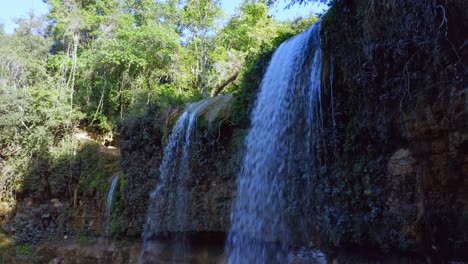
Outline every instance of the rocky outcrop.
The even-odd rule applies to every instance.
[[[191,177],[186,181],[188,192],[187,230],[194,232],[224,232],[228,229],[230,204],[235,190],[235,179],[238,169],[239,156],[242,143],[243,134],[242,130],[235,130],[228,121],[231,114],[232,94],[205,99],[198,112],[197,128],[191,148],[190,165]],[[174,123],[182,109],[174,109],[160,115],[155,112],[150,112],[143,117],[139,117],[133,120],[128,120],[121,129],[123,168],[127,184],[124,188],[126,211],[130,221],[128,232],[135,234],[142,233],[146,217],[149,195],[159,182],[159,168],[161,164],[164,145],[170,132],[170,128]]]
[[[232,129],[227,122],[231,112],[232,94],[207,99],[210,100],[203,104],[203,109],[199,110],[198,127],[191,152],[190,162],[191,166],[191,176],[187,181],[189,196],[188,201],[187,224],[187,230],[194,232],[225,232],[229,226],[229,219],[231,203],[236,186],[235,181],[238,170],[238,157],[240,149],[238,144],[232,141]]]
[[[49,201],[34,202],[30,199],[21,200],[16,207],[14,213],[9,220],[2,226],[3,230],[11,234],[15,243],[20,244],[35,244],[52,239],[61,239],[64,237],[72,237],[78,234],[84,234],[94,236],[98,236],[104,233],[104,228],[105,214],[104,210],[96,200],[80,196],[75,208],[71,201],[64,201],[54,198]]]

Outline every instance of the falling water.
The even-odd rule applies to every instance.
[[[333,89],[334,75],[334,58],[332,54],[330,57],[330,69],[329,76],[330,74],[329,81],[330,85],[331,111],[332,124],[333,130],[332,134],[333,152],[333,156],[336,157],[338,140],[337,137],[337,129],[335,116],[334,103],[334,93]]]
[[[301,232],[306,230],[303,211],[309,203],[310,181],[313,175],[322,169],[318,151],[319,145],[323,144],[321,135],[323,126],[320,91],[321,60],[320,39],[320,23],[318,22],[302,33],[284,42],[276,51],[265,74],[251,119],[252,124],[246,140],[246,151],[238,181],[238,195],[231,214],[232,225],[229,233],[226,248],[229,264],[250,263],[288,263],[288,248]]]
[[[190,150],[195,131],[198,112],[204,107],[206,100],[189,105],[185,111],[181,115],[173,128],[168,144],[165,149],[163,159],[160,168],[160,182],[155,189],[150,195],[150,204],[144,234],[144,243],[148,242],[156,237],[160,237],[169,233],[174,234],[180,234],[175,239],[182,254],[187,254],[188,249],[184,233],[188,231],[187,220],[187,207],[189,196],[187,182],[190,178]]]
[[[107,198],[106,211],[106,215],[107,219],[106,224],[106,237],[110,236],[109,235],[109,229],[111,217],[111,213],[112,205],[114,194],[115,188],[119,179],[120,175],[120,173],[116,175],[112,179],[108,194]]]

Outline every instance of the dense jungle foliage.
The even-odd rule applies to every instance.
[[[34,197],[44,200],[60,197],[71,200],[77,191],[103,196],[108,184],[104,178],[119,170],[118,158],[111,156],[110,161],[100,156],[98,143],[79,141],[75,135],[83,131],[95,136],[96,141],[112,141],[121,120],[143,113],[150,109],[161,111],[207,97],[229,92],[239,94],[232,122],[244,122],[247,116],[245,106],[254,99],[249,75],[262,69],[272,51],[285,39],[303,30],[317,20],[315,16],[284,22],[277,21],[268,15],[268,1],[244,1],[232,17],[224,14],[219,0],[156,1],[150,0],[45,0],[49,7],[47,16],[39,17],[31,13],[29,17],[16,20],[18,27],[10,35],[0,26],[0,144],[1,206],[3,211],[14,209],[17,198]]]

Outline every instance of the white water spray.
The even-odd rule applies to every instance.
[[[322,166],[320,159],[316,158],[319,147],[322,143],[323,121],[320,91],[321,84],[322,58],[320,46],[320,21],[302,33],[284,42],[275,52],[263,79],[258,97],[252,115],[251,127],[246,140],[246,151],[238,181],[238,195],[231,214],[232,225],[229,233],[226,248],[229,264],[254,263],[288,263],[288,248],[299,233],[305,230],[302,210],[311,202],[307,194],[311,191],[309,181]]]

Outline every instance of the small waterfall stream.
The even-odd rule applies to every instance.
[[[308,184],[315,174],[322,169],[322,163],[318,152],[323,141],[321,136],[323,128],[320,91],[322,66],[320,43],[320,21],[303,32],[284,42],[275,52],[263,79],[258,97],[251,118],[251,127],[246,140],[246,152],[238,179],[238,189],[237,198],[231,213],[231,226],[226,247],[228,262],[232,264],[253,263],[288,263],[288,247],[307,229],[303,210],[310,202],[309,198],[312,184]]]
[[[106,231],[105,229],[107,239],[109,237],[110,219],[111,221],[112,206],[114,194],[114,192],[120,176],[120,172],[113,177],[113,178],[110,185],[108,194],[107,198],[106,209]]]
[[[172,261],[184,261],[185,257],[189,250],[185,234],[187,230],[187,210],[189,196],[187,185],[187,180],[190,179],[190,151],[195,132],[198,112],[204,107],[207,100],[203,100],[189,105],[179,118],[173,128],[167,145],[164,151],[163,159],[160,168],[160,181],[155,189],[150,195],[150,205],[148,210],[146,226],[144,232],[144,243],[150,244],[155,237],[163,237],[169,234],[176,234],[173,238],[174,242],[175,251],[181,252],[178,257],[182,259]]]

